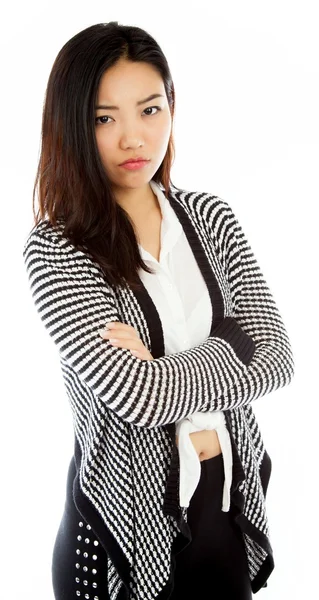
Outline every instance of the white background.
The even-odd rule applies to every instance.
[[[40,147],[41,114],[46,82],[58,51],[76,32],[96,23],[117,20],[122,24],[141,26],[157,39],[168,59],[176,89],[175,147],[176,155],[171,181],[184,189],[210,192],[226,200],[235,212],[247,236],[281,312],[290,337],[295,356],[296,374],[291,384],[257,400],[253,403],[273,465],[267,498],[269,523],[276,567],[268,581],[268,588],[257,593],[259,600],[312,599],[317,596],[318,474],[316,435],[318,427],[318,369],[317,282],[319,118],[318,59],[319,54],[317,1],[231,1],[185,3],[173,2],[96,2],[17,2],[1,9],[1,254],[2,312],[1,525],[1,599],[54,600],[51,585],[51,553],[64,506],[67,468],[73,452],[73,430],[71,414],[63,383],[57,352],[37,314],[29,291],[22,255],[23,244],[32,225],[31,199]]]

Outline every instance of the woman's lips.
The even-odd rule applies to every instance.
[[[150,162],[149,160],[141,160],[137,161],[133,161],[122,164],[120,167],[125,168],[129,170],[136,170],[142,168]]]

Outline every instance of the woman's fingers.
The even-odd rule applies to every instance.
[[[102,338],[109,339],[110,337],[119,338],[133,337],[139,339],[141,338],[135,328],[129,325],[118,322],[114,322],[106,325],[105,329],[99,331]]]
[[[114,322],[109,328],[99,331],[100,336],[105,339],[108,339],[113,346],[128,349],[138,358],[149,360],[153,360],[153,357],[143,343],[135,329],[131,326],[118,322]]]
[[[114,330],[107,331],[102,334],[103,339],[108,339],[112,344],[117,345],[121,345],[129,349],[134,349],[138,350],[142,348],[143,344],[139,337],[134,336],[131,332],[118,329]]]

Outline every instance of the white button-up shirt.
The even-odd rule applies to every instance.
[[[139,269],[139,275],[157,309],[162,323],[166,355],[186,350],[205,341],[209,337],[212,318],[212,307],[206,284],[182,227],[164,192],[155,181],[151,180],[150,185],[158,199],[162,213],[161,236],[161,245],[159,262],[138,243],[142,259],[157,273],[151,274]],[[222,511],[228,511],[230,504],[230,490],[232,478],[232,452],[229,434],[226,426],[225,417],[222,411],[213,412],[196,412],[186,418],[176,422],[176,433],[179,437],[178,446],[180,465],[180,506],[187,507],[200,479],[201,467],[199,458],[189,436],[192,432],[207,429],[216,429],[223,456],[225,478],[223,496]]]

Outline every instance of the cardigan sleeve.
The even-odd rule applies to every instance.
[[[246,372],[254,353],[255,343],[249,334],[245,333],[232,317],[227,317],[217,328],[215,334],[191,349],[147,361],[134,357],[129,350],[112,346],[108,340],[101,338],[98,332],[108,321],[121,321],[112,287],[107,284],[101,272],[87,254],[76,249],[65,237],[48,233],[43,227],[31,232],[24,246],[23,255],[35,306],[45,326],[57,347],[61,358],[76,374],[82,384],[92,391],[98,402],[102,402],[124,420],[137,426],[152,428],[174,422],[202,409],[209,401],[210,407],[220,408],[220,400]],[[225,400],[225,408],[230,408],[237,403],[234,397],[231,401]]]
[[[294,358],[290,341],[281,315],[272,294],[245,234],[235,214],[229,204],[219,197],[211,213],[210,228],[211,238],[227,277],[231,292],[232,306],[232,317],[255,342],[255,352],[247,368],[228,390],[219,398],[217,403],[208,401],[202,411],[225,410],[231,406],[232,408],[245,405],[258,398],[290,383],[294,373]]]

